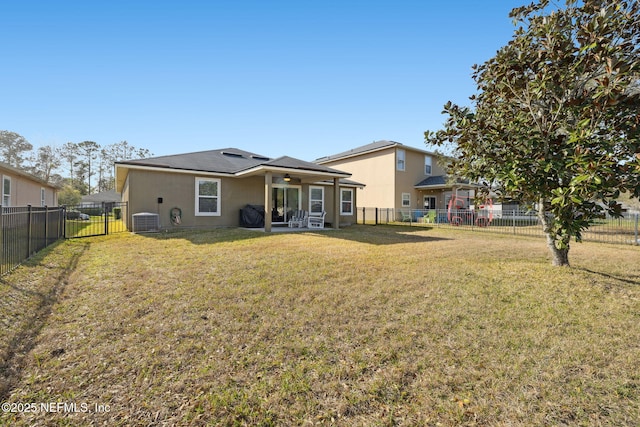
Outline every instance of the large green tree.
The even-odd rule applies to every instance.
[[[552,257],[554,265],[569,265],[569,249],[571,239],[581,240],[581,232],[605,213],[620,215],[620,206],[616,200],[623,190],[635,198],[640,197],[640,59],[640,3],[636,1],[608,0],[567,0],[563,7],[541,0],[530,5],[514,9],[510,15],[517,27],[511,41],[484,64],[474,67],[473,75],[478,91],[471,99],[471,108],[447,103],[444,112],[448,117],[443,130],[425,133],[426,142],[433,144],[453,143],[456,155],[451,167],[456,174],[484,183],[483,192],[493,190],[536,206]]]

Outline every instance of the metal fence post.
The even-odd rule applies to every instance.
[[[634,245],[636,245],[640,244],[639,237],[639,220],[640,214],[636,213],[635,216],[635,234],[634,232],[635,238]]]
[[[67,227],[66,220],[67,217],[66,212],[66,206],[62,206],[62,210],[61,212],[62,217],[61,219],[62,231],[62,235],[65,239],[67,237],[66,228]]]
[[[45,219],[44,228],[45,232],[44,233],[45,235],[44,246],[47,247],[49,243],[48,242],[49,238],[48,237],[49,232],[48,221],[49,213],[48,206],[44,205],[45,211]]]
[[[379,215],[379,208],[376,207],[375,210],[375,225],[378,225]]]
[[[27,236],[28,240],[27,247],[27,257],[28,259],[31,255],[32,241],[32,206],[28,204],[27,209],[28,207],[27,224]]]
[[[102,212],[104,216],[104,225],[105,235],[107,235],[109,234],[108,225],[108,216],[106,210],[106,206],[105,202],[102,202]]]
[[[516,232],[516,211],[515,208],[512,212],[512,221],[513,233],[515,236]]]

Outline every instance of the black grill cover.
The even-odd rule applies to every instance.
[[[250,228],[260,228],[264,227],[264,217],[265,213],[264,206],[260,205],[251,205],[249,204],[240,210],[240,226]]]

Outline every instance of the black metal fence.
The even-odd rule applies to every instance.
[[[481,232],[489,232],[540,237],[544,237],[543,230],[536,213],[530,210],[458,210],[436,209],[431,210],[417,209],[367,208],[358,208],[358,224],[385,224],[398,223],[421,227],[450,227]],[[587,230],[582,233],[582,240],[587,241],[596,241],[610,243],[640,245],[640,215],[636,213],[626,213],[620,218],[606,217],[597,221]]]
[[[127,231],[125,220],[127,213],[127,203],[97,203],[66,207],[6,207],[0,206],[0,244],[0,276],[12,270],[40,250],[62,238],[71,238],[95,236]]]
[[[66,219],[65,238],[72,238],[85,237],[117,233],[127,231],[125,219],[127,218],[127,202],[100,202],[102,203],[84,204],[66,207]]]
[[[65,221],[63,207],[6,207],[0,206],[0,229],[2,246],[0,250],[0,276],[12,270],[22,262],[40,250],[53,243],[64,236]]]

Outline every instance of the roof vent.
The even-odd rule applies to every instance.
[[[133,233],[148,232],[154,232],[159,231],[160,227],[159,218],[159,214],[153,213],[143,212],[143,213],[132,214],[133,226]]]
[[[232,157],[241,158],[243,158],[243,154],[225,151],[220,152],[224,155]]]
[[[270,159],[270,158],[262,156],[256,155],[251,155],[251,158],[258,160],[269,161]]]

